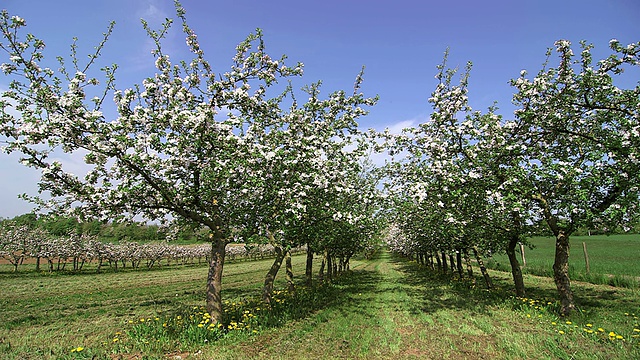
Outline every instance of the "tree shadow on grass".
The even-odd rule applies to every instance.
[[[491,306],[504,305],[516,307],[521,306],[521,301],[515,301],[516,297],[513,281],[510,273],[498,272],[492,272],[493,289],[487,289],[482,278],[479,274],[475,275],[475,287],[468,278],[460,280],[457,273],[442,274],[431,270],[414,262],[410,262],[400,256],[391,254],[389,261],[403,274],[400,281],[408,286],[413,297],[421,303],[420,312],[431,312],[443,309],[462,309],[478,314],[487,313]],[[594,312],[631,311],[640,307],[640,299],[636,296],[628,296],[631,290],[577,282],[573,282],[572,287],[577,308],[576,316],[584,316]],[[546,306],[547,310],[560,316],[560,307],[557,300],[558,296],[553,280],[548,278],[543,280],[546,284],[533,285],[525,280],[526,292],[526,298],[536,300],[540,303],[551,304]]]
[[[418,312],[431,313],[446,309],[460,309],[472,314],[487,314],[492,306],[501,305],[512,301],[516,293],[512,290],[513,286],[501,279],[492,278],[494,288],[487,289],[483,278],[478,274],[474,274],[474,280],[470,279],[465,272],[466,278],[460,279],[457,272],[441,273],[420,265],[414,262],[410,262],[400,256],[391,254],[389,260],[403,276],[399,280],[406,288],[408,293],[420,304]],[[542,291],[540,295],[549,296],[548,292]]]

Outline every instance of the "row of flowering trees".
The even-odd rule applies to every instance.
[[[512,84],[516,90],[513,101],[517,108],[514,119],[503,119],[493,107],[484,112],[474,110],[468,105],[467,90],[470,64],[456,83],[457,70],[447,68],[446,61],[439,67],[438,84],[429,101],[434,106],[430,120],[414,128],[405,129],[401,135],[387,134],[389,150],[400,158],[387,166],[389,181],[387,185],[394,201],[396,227],[403,237],[394,239],[396,247],[411,253],[463,253],[468,248],[484,251],[505,251],[509,256],[517,294],[524,295],[525,289],[515,251],[516,244],[523,241],[533,225],[543,223],[555,237],[556,249],[553,271],[563,313],[570,313],[575,307],[568,270],[569,236],[580,227],[612,230],[637,223],[640,200],[640,83],[634,82],[640,63],[640,42],[624,46],[615,40],[610,41],[611,55],[595,63],[592,58],[592,46],[581,42],[579,57],[575,55],[569,42],[562,40],[555,43],[558,60],[556,67],[549,66],[549,60],[535,77],[529,79],[525,70]],[[629,89],[618,86],[630,81]]]
[[[4,259],[14,266],[14,272],[26,260],[34,260],[36,272],[41,270],[41,260],[46,261],[48,271],[64,270],[70,263],[73,270],[82,270],[85,264],[92,262],[98,272],[106,266],[111,269],[116,270],[127,267],[136,268],[143,266],[150,268],[164,265],[201,263],[207,260],[210,250],[207,245],[174,245],[167,242],[155,243],[147,243],[127,242],[115,244],[101,242],[94,236],[84,234],[80,235],[73,233],[67,236],[54,236],[40,228],[33,228],[4,221],[0,227],[0,258]],[[274,247],[267,245],[248,247],[237,245],[229,245],[226,250],[227,255],[233,260],[271,257],[275,255]],[[304,251],[304,248],[294,248],[293,253]]]
[[[184,9],[176,1],[176,8],[192,59],[176,61],[163,51],[162,42],[174,21],[168,19],[158,31],[143,25],[156,46],[152,53],[157,72],[131,88],[116,88],[116,65],[104,65],[99,72],[95,70],[112,29],[108,29],[103,40],[84,63],[77,55],[77,48],[72,46],[71,63],[49,64],[44,57],[45,42],[30,34],[23,35],[26,20],[3,11],[0,21],[0,31],[3,37],[0,47],[9,58],[1,67],[11,83],[0,99],[0,130],[7,143],[3,151],[22,153],[22,163],[41,170],[40,191],[50,196],[29,199],[57,213],[102,220],[137,218],[205,228],[210,232],[209,272],[207,283],[207,309],[213,321],[218,323],[222,316],[221,285],[227,245],[234,241],[272,245],[277,257],[265,280],[263,296],[267,303],[271,296],[273,279],[290,249],[304,244],[327,259],[346,259],[368,240],[367,236],[376,229],[374,200],[378,192],[371,181],[356,181],[363,173],[362,159],[366,144],[359,134],[357,121],[377,99],[364,97],[360,91],[361,73],[356,80],[353,93],[337,90],[324,99],[320,94],[320,83],[303,88],[306,103],[298,103],[292,86],[274,86],[280,80],[302,74],[302,64],[287,66],[284,57],[274,58],[267,54],[260,30],[238,45],[229,71],[220,73],[206,60],[195,33],[187,24]],[[62,154],[84,158],[85,174],[68,172],[64,161],[57,160]],[[109,95],[113,98],[115,108],[103,111]]]

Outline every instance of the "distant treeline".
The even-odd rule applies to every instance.
[[[141,242],[162,241],[167,239],[168,229],[155,224],[133,223],[116,223],[95,221],[81,222],[74,218],[59,216],[43,215],[39,215],[32,213],[28,213],[9,219],[0,219],[0,224],[5,221],[10,221],[17,225],[24,225],[30,228],[40,228],[55,236],[65,236],[71,234],[81,235],[82,234],[93,236],[104,242],[115,242],[128,241]],[[206,234],[196,230],[184,230],[178,232],[177,237],[173,236],[172,238],[176,238],[181,242],[194,242],[206,238]]]

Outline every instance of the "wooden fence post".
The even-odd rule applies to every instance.
[[[524,245],[521,243],[520,242],[520,247],[522,259],[522,267],[526,267],[525,249]]]
[[[583,251],[585,260],[586,272],[588,275],[590,272],[590,267],[589,260],[586,243],[584,242],[582,242],[583,247]]]

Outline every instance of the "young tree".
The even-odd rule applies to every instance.
[[[454,83],[454,76],[458,74],[458,69],[447,68],[445,53],[444,62],[438,66],[439,71],[436,78],[440,81],[429,100],[434,110],[428,121],[391,138],[393,152],[405,154],[402,160],[390,166],[394,188],[399,192],[400,205],[406,207],[397,212],[399,217],[396,221],[408,236],[423,244],[421,248],[431,252],[446,254],[457,253],[459,259],[471,248],[475,254],[485,251],[505,251],[509,255],[517,295],[525,295],[522,275],[514,250],[517,243],[521,240],[528,214],[522,200],[512,193],[505,166],[514,162],[508,151],[503,150],[510,138],[493,106],[485,114],[472,110],[468,103],[467,88],[471,63],[467,64],[466,71],[460,75],[459,83]],[[481,267],[489,285],[488,273]]]
[[[628,79],[622,77],[624,73],[637,74],[640,63],[640,42],[622,46],[616,39],[610,42],[612,55],[593,64],[591,46],[582,41],[580,57],[576,59],[569,41],[561,40],[555,43],[559,58],[558,67],[543,68],[532,80],[527,79],[525,70],[512,84],[518,91],[514,96],[514,103],[519,106],[512,128],[513,137],[518,139],[513,149],[518,149],[519,166],[512,173],[518,181],[521,194],[535,203],[536,208],[557,240],[553,269],[555,282],[560,296],[562,313],[570,313],[575,307],[568,270],[569,238],[577,228],[595,226],[613,231],[619,225],[627,227],[633,224],[632,219],[638,215],[640,174],[640,81],[625,90],[616,84]]]
[[[276,254],[273,264],[266,276],[263,291],[263,300],[269,304],[273,289],[273,282],[287,253],[292,248],[302,245],[297,235],[309,226],[311,214],[317,214],[317,208],[327,208],[330,217],[337,211],[322,201],[325,193],[333,193],[340,189],[344,196],[361,193],[357,187],[352,185],[350,173],[354,171],[354,165],[362,156],[362,150],[354,143],[358,134],[356,118],[368,113],[361,107],[374,105],[377,98],[367,98],[359,91],[362,81],[362,71],[356,78],[352,96],[342,91],[335,91],[325,99],[320,99],[320,82],[303,88],[310,99],[299,108],[293,91],[289,89],[282,95],[291,95],[293,99],[290,110],[273,112],[274,116],[257,119],[245,130],[245,139],[261,152],[248,159],[244,171],[252,174],[252,187],[242,190],[251,196],[241,198],[240,208],[244,211],[243,222],[244,238],[255,235],[272,245]]]
[[[46,43],[30,34],[22,35],[26,20],[3,11],[0,20],[0,28],[3,38],[0,45],[9,59],[0,67],[11,80],[10,89],[2,94],[0,102],[0,131],[9,141],[4,151],[23,153],[22,163],[41,170],[40,192],[50,192],[50,199],[30,198],[44,207],[75,214],[80,217],[110,220],[141,216],[146,219],[197,224],[208,228],[211,233],[210,268],[207,283],[207,308],[214,322],[222,318],[221,281],[226,244],[233,239],[232,231],[243,224],[245,211],[241,205],[250,203],[262,173],[255,174],[247,164],[267,159],[269,154],[248,135],[247,129],[266,125],[265,119],[279,118],[279,97],[267,99],[267,90],[278,78],[301,74],[301,64],[290,68],[284,64],[284,58],[275,59],[267,55],[260,30],[239,44],[230,71],[218,76],[205,59],[194,32],[187,25],[184,10],[176,2],[177,14],[181,20],[186,42],[194,57],[190,62],[172,63],[170,57],[162,51],[161,42],[173,21],[167,20],[159,32],[144,26],[157,48],[153,52],[157,73],[133,88],[121,90],[115,87],[116,65],[102,67],[105,83],[90,75],[112,29],[113,24],[86,64],[81,64],[72,46],[72,66],[62,63],[59,74],[44,65],[43,52]],[[53,160],[51,155],[62,153],[83,157],[89,171],[81,175],[68,172],[64,163]],[[102,110],[105,100],[112,90],[117,114],[116,118],[108,119]],[[99,94],[89,100],[87,94]]]

